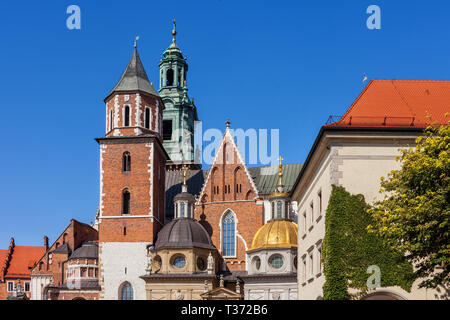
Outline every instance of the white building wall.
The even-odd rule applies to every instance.
[[[101,265],[102,287],[103,295],[99,299],[110,300],[118,300],[121,286],[125,282],[129,282],[133,289],[133,296],[134,300],[146,300],[145,285],[145,281],[139,277],[146,274],[147,260],[147,250],[146,248],[149,243],[139,242],[108,242],[106,243],[100,243],[99,258]]]
[[[309,165],[294,193],[293,201],[298,201],[298,222],[299,227],[298,252],[298,299],[303,300],[311,300],[320,299],[324,296],[322,289],[325,279],[319,260],[321,244],[325,234],[325,215],[333,184],[345,187],[347,191],[353,194],[363,194],[367,203],[372,203],[382,199],[383,195],[379,193],[381,176],[386,177],[391,170],[399,169],[402,165],[394,159],[400,154],[398,149],[414,145],[415,134],[403,133],[356,134],[350,135],[330,133],[323,136],[312,158]],[[418,289],[416,281],[410,294],[399,287],[381,288],[385,291],[394,292],[407,299],[433,299],[436,292],[424,289]],[[319,210],[319,192],[321,192],[322,202],[322,211]],[[312,213],[311,204],[313,202],[313,219],[310,218]],[[303,215],[306,211],[306,229]],[[312,254],[312,268],[310,254]],[[306,261],[306,271],[304,263]]]
[[[44,289],[47,285],[51,283],[53,276],[51,275],[43,275],[37,274],[33,275],[32,273],[31,278],[31,285],[30,283],[31,289],[31,300],[43,300],[43,293]]]
[[[244,299],[247,300],[297,300],[297,283],[293,281],[278,281],[274,280],[270,281],[265,280],[261,280],[253,282],[249,282],[252,280],[247,280],[245,284],[244,293]]]

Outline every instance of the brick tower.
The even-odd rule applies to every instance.
[[[140,277],[146,273],[147,261],[147,246],[154,241],[155,236],[164,224],[164,205],[165,167],[168,156],[162,145],[162,112],[165,106],[149,81],[138,54],[136,44],[131,59],[117,84],[105,99],[106,109],[106,133],[104,137],[96,139],[100,146],[100,204],[97,219],[99,234],[99,259],[101,292],[100,299],[145,299],[145,283]]]

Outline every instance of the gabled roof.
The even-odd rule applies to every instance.
[[[278,166],[260,166],[256,167],[249,167],[248,170],[257,188],[260,195],[267,195],[271,193],[277,185],[278,179]],[[182,173],[179,171],[169,171],[166,171],[165,187],[166,189],[166,216],[173,216],[173,200],[176,195],[181,192],[182,179]],[[203,184],[204,184],[209,171],[209,170],[189,170],[187,173],[187,178],[188,192],[196,196],[200,194]],[[283,171],[283,177],[282,179],[284,187],[287,192],[290,192],[303,165],[300,163],[295,163],[293,164],[286,164],[282,165]]]
[[[159,96],[153,87],[148,78],[137,51],[137,47],[135,47],[131,58],[128,64],[119,81],[105,99],[105,101],[115,92],[130,92],[139,91],[150,94],[155,96]]]
[[[343,116],[336,122],[326,125],[327,126],[352,127],[410,127],[423,128],[433,121],[442,124],[446,124],[445,113],[450,112],[450,81],[410,80],[371,80],[359,96]],[[427,119],[427,114],[431,116],[433,120]]]
[[[255,194],[254,200],[259,197],[259,193],[254,181],[251,176],[247,167],[246,163],[245,163],[229,127],[227,127],[224,134],[220,145],[217,149],[206,179],[202,187],[198,200],[201,199],[205,191],[209,179],[211,175],[212,170],[219,159],[218,160],[218,156],[222,154],[225,142],[230,143],[237,158],[236,160],[241,164],[247,177],[248,177],[250,183]]]
[[[15,246],[7,272],[5,277],[29,277],[31,272],[30,268],[34,266],[37,261],[38,261],[45,251],[45,247],[25,246]]]

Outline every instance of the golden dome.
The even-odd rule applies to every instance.
[[[296,223],[290,220],[284,219],[280,219],[276,220],[272,220],[268,222],[259,229],[254,236],[251,249],[248,251],[264,248],[270,248],[297,247],[298,228]]]

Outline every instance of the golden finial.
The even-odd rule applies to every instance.
[[[138,47],[137,46],[137,41],[139,40],[139,36],[136,36],[134,42],[134,48]]]
[[[231,122],[227,117],[227,121],[225,122],[226,126],[227,129],[231,128],[230,127]]]
[[[183,172],[183,185],[187,186],[186,185],[186,182],[187,172],[189,168],[187,165],[183,164],[182,168],[181,168]]]
[[[282,186],[282,175],[283,177],[282,168],[282,160],[284,160],[281,156],[278,158],[279,162],[279,166],[278,173],[279,179],[278,186]]]
[[[176,33],[177,35],[176,28],[176,22],[174,17],[173,22],[173,28],[172,32],[173,38],[173,43],[177,42],[176,41]]]

